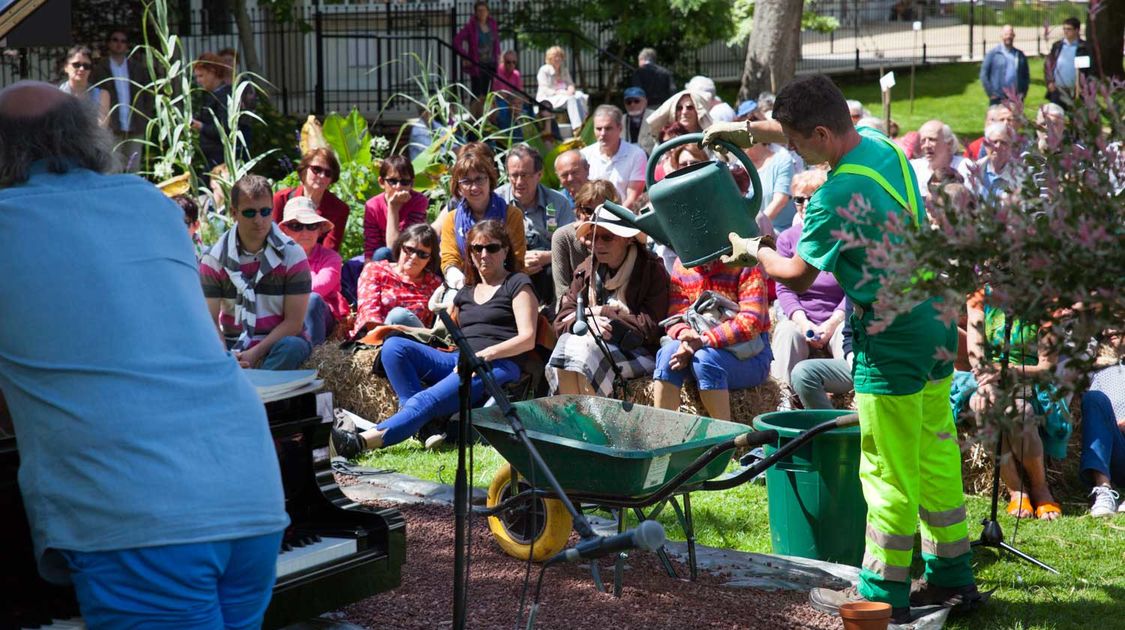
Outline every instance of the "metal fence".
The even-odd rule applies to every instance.
[[[413,114],[415,107],[395,94],[423,95],[418,81],[467,81],[449,42],[471,16],[473,0],[442,0],[369,4],[363,0],[341,0],[316,6],[295,6],[292,21],[278,21],[269,10],[249,9],[253,43],[263,74],[270,82],[271,100],[282,113],[292,115],[358,108],[366,115],[400,118]],[[841,27],[831,33],[802,32],[799,72],[852,72],[859,69],[978,59],[999,39],[998,20],[1011,16],[1036,26],[1017,26],[1017,45],[1030,55],[1043,54],[1058,35],[1056,22],[1061,21],[1060,4],[1042,3],[1031,5],[1019,0],[988,2],[945,0],[821,0],[815,10],[838,19]],[[630,73],[629,62],[607,54],[614,33],[596,24],[575,20],[572,30],[544,34],[568,49],[568,63],[576,82],[591,94],[599,95],[617,89]],[[187,59],[225,48],[243,49],[232,12],[186,10],[176,27]],[[717,42],[685,56],[675,67],[681,75],[702,74],[723,82],[737,82],[742,72],[746,48]],[[21,78],[61,81],[62,48],[4,50],[0,58],[0,86]],[[528,47],[526,29],[517,34],[508,17],[521,4],[548,0],[493,0],[489,6],[501,25],[502,50],[516,49],[527,91],[534,95],[536,70],[544,63],[542,50]],[[120,16],[107,15],[106,25],[118,23]],[[1084,5],[1069,5],[1084,18]]]

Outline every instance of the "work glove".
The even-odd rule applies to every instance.
[[[758,263],[757,255],[760,247],[773,247],[774,241],[772,237],[766,236],[761,236],[749,238],[744,238],[731,231],[728,236],[732,247],[731,254],[720,256],[720,261],[731,266],[751,267]]]
[[[754,143],[754,139],[745,120],[740,122],[713,122],[704,132],[703,145],[725,154],[729,150],[724,145],[718,144],[721,140],[742,148],[748,148]]]

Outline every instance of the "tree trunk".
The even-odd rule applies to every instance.
[[[1087,28],[1087,37],[1094,53],[1094,66],[1099,75],[1104,78],[1125,79],[1125,69],[1123,69],[1123,44],[1125,44],[1125,0],[1091,0]]]
[[[254,39],[254,30],[251,23],[245,0],[235,0],[234,4],[236,22],[238,30],[239,43],[241,48],[240,55],[243,68],[261,77],[263,74]]]
[[[749,39],[739,95],[739,100],[756,98],[761,91],[768,90],[775,93],[794,76],[800,49],[800,24],[804,0],[758,0],[755,4],[752,30]]]

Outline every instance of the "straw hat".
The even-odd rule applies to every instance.
[[[282,223],[287,223],[295,220],[300,223],[306,225],[310,225],[321,224],[321,233],[325,233],[333,229],[333,223],[316,212],[316,206],[310,198],[303,196],[297,196],[288,200],[284,207]]]
[[[607,210],[603,206],[599,206],[590,220],[579,225],[576,229],[576,236],[583,239],[587,238],[596,226],[601,229],[623,238],[633,238],[643,244],[648,236],[636,228],[626,224],[618,217]]]

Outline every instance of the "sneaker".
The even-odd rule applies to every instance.
[[[430,450],[435,450],[443,447],[446,441],[446,435],[443,433],[431,435],[425,439],[424,444],[425,449]]]
[[[812,608],[825,613],[838,616],[840,605],[851,602],[865,602],[870,601],[859,593],[857,587],[850,586],[842,590],[836,590],[824,588],[815,588],[809,591],[809,601]],[[891,621],[896,624],[907,624],[913,620],[909,607],[896,607],[892,609]]]
[[[358,431],[351,431],[341,428],[333,427],[331,431],[331,442],[338,456],[348,459],[353,459],[368,448],[366,441]]]
[[[1108,485],[1097,485],[1090,491],[1091,505],[1089,515],[1095,517],[1103,517],[1110,516],[1118,512],[1120,508],[1125,507],[1125,503],[1118,505],[1119,494]]]
[[[987,601],[992,592],[981,593],[975,584],[958,587],[945,587],[934,585],[923,579],[917,579],[912,582],[910,592],[910,606],[920,607],[938,605],[963,612],[969,610]]]

